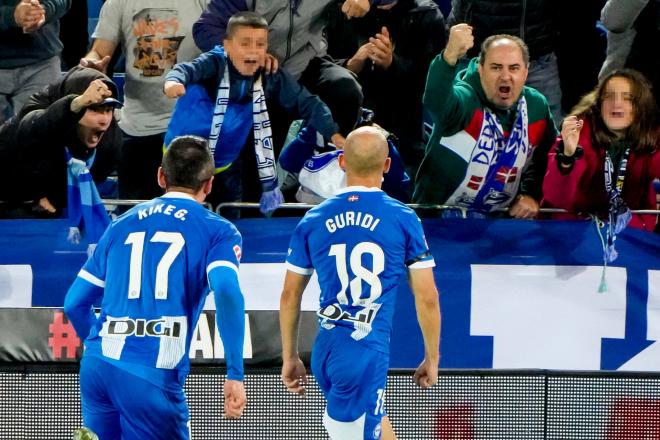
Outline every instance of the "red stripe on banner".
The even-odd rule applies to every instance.
[[[436,421],[435,438],[446,440],[472,440],[474,437],[474,407],[470,404],[462,404],[439,410],[436,417]]]
[[[620,398],[613,404],[605,437],[606,440],[631,440],[660,439],[660,400],[656,399],[626,398]]]

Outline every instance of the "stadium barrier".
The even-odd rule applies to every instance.
[[[404,440],[448,439],[475,440],[636,440],[660,438],[660,374],[546,371],[542,370],[441,370],[438,385],[424,391],[412,383],[412,371],[392,370],[389,375],[386,408],[399,439]],[[248,370],[245,381],[249,403],[243,417],[237,421],[222,418],[222,386],[225,371],[217,367],[194,367],[185,386],[190,409],[192,439],[291,440],[328,439],[321,424],[325,402],[311,375],[305,399],[288,393],[280,381],[279,370]],[[2,364],[0,368],[0,437],[4,440],[70,440],[74,429],[82,426],[77,365],[50,364],[30,365]]]

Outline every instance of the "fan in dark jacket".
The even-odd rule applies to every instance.
[[[329,54],[339,63],[355,73],[363,90],[364,106],[375,112],[374,121],[395,135],[399,141],[399,149],[405,164],[413,174],[421,161],[424,152],[422,99],[427,73],[431,60],[446,46],[446,33],[443,15],[432,0],[398,0],[385,5],[374,6],[361,20],[348,20],[341,10],[341,2],[337,1],[328,7],[326,33]]]
[[[20,206],[27,201],[33,201],[32,209],[36,214],[58,215],[67,204],[67,168],[66,149],[73,158],[87,161],[97,151],[90,172],[97,183],[105,180],[111,171],[115,168],[121,136],[113,116],[113,109],[121,104],[117,99],[117,87],[106,75],[89,68],[75,67],[62,78],[31,97],[20,113],[0,126],[0,201],[5,202],[5,206]]]

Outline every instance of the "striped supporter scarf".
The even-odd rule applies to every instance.
[[[96,151],[85,161],[73,157],[65,147],[65,155],[68,169],[67,178],[68,217],[72,225],[69,230],[68,240],[75,244],[79,243],[83,234],[91,246],[98,242],[106,228],[110,223],[110,218],[104,206],[89,170],[95,159]]]
[[[263,88],[261,76],[255,81],[252,95],[253,105],[253,121],[254,145],[259,177],[262,188],[262,194],[260,202],[260,210],[264,213],[270,213],[282,204],[284,200],[281,192],[278,187],[277,173],[272,140],[270,121],[266,105],[266,100]],[[230,81],[229,76],[229,68],[226,67],[219,85],[209,139],[209,146],[213,156],[215,157],[215,149],[219,139],[229,100]]]

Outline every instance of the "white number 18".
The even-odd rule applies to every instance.
[[[337,273],[341,284],[341,291],[336,295],[340,304],[348,304],[347,289],[350,287],[352,305],[356,306],[360,306],[368,304],[372,302],[380,296],[382,292],[382,286],[378,275],[383,272],[385,259],[383,249],[378,245],[371,242],[360,242],[350,252],[349,260],[350,268],[355,277],[349,284],[349,277],[347,269],[346,248],[346,244],[335,244],[330,247],[329,256],[334,256],[336,260]],[[365,254],[370,254],[372,258],[372,271],[362,265],[362,256]],[[362,280],[370,285],[369,297],[361,298],[362,294]]]

